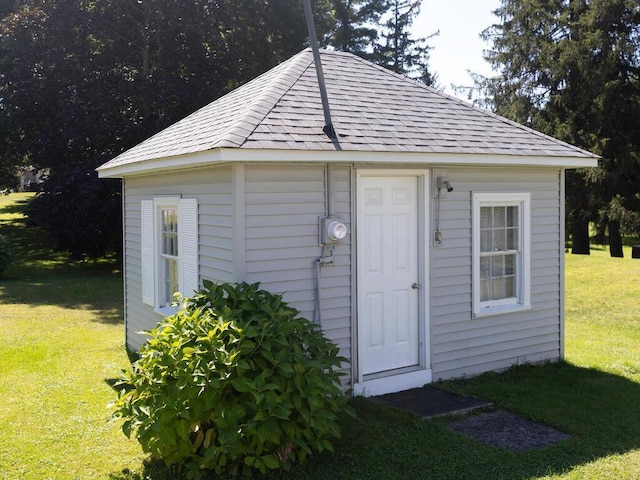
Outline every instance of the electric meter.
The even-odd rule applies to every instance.
[[[338,243],[344,239],[347,234],[347,228],[345,224],[335,217],[324,217],[320,219],[320,243],[324,245]]]
[[[335,241],[339,241],[343,239],[346,235],[347,231],[346,226],[342,223],[337,221],[333,221],[328,225],[327,230],[327,235],[329,239]]]

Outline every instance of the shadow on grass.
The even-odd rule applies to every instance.
[[[609,243],[599,243],[595,238],[591,238],[589,247],[591,251],[609,251]],[[622,240],[623,246],[629,248],[635,246],[640,245],[640,236],[623,236]],[[570,252],[572,247],[572,243],[570,239],[565,243],[565,251]]]
[[[571,435],[569,439],[547,448],[522,452],[513,452],[484,444],[447,429],[450,418],[422,420],[410,413],[391,410],[364,399],[354,399],[359,414],[357,421],[346,418],[343,427],[343,439],[336,443],[336,455],[321,456],[291,475],[284,475],[282,479],[376,479],[393,478],[469,480],[531,478],[563,473],[601,458],[633,451],[640,448],[640,417],[636,400],[640,397],[640,384],[626,378],[590,369],[581,368],[566,363],[519,367],[502,374],[489,374],[465,381],[445,382],[437,385],[444,389],[492,401],[499,408],[519,414],[528,419],[546,424]],[[630,471],[628,478],[636,478],[637,472]]]
[[[28,201],[20,201],[4,206],[0,211],[0,216],[8,214],[18,214],[0,222],[0,234],[10,239],[14,252],[14,262],[0,279],[0,303],[9,304],[13,303],[33,306],[46,305],[54,305],[66,308],[87,310],[95,312],[97,320],[104,323],[117,324],[122,322],[122,281],[120,267],[116,260],[107,258],[88,262],[69,261],[65,253],[54,251],[47,247],[46,235],[42,231],[27,226],[25,218],[21,214],[27,205]]]
[[[21,199],[17,200],[7,203],[0,208],[0,216],[8,214],[16,214],[21,216],[24,212],[26,208],[32,197],[28,197]]]
[[[176,480],[183,477],[178,475],[173,469],[167,467],[162,461],[152,460],[144,461],[144,467],[142,473],[134,472],[127,470],[117,473],[113,473],[108,476],[109,480]]]
[[[335,453],[326,452],[313,457],[306,463],[288,472],[275,472],[266,478],[285,480],[384,480],[392,478],[455,480],[532,479],[549,475],[559,475],[602,458],[640,449],[640,418],[636,401],[640,396],[640,384],[625,378],[596,370],[581,368],[565,363],[517,367],[502,374],[489,374],[465,381],[444,382],[436,385],[444,389],[493,401],[497,408],[511,411],[531,420],[543,423],[569,434],[571,438],[544,449],[515,452],[487,445],[450,430],[446,425],[456,418],[421,419],[412,413],[392,409],[364,398],[355,398],[351,402],[358,414],[355,419],[345,415],[341,420],[342,438],[334,443]],[[110,476],[114,480],[165,480],[174,477],[162,463],[152,462],[144,465],[139,473],[123,472]],[[637,472],[631,471],[622,478],[635,479]]]
[[[640,396],[640,384],[627,378],[598,370],[579,367],[563,362],[540,366],[523,366],[513,368],[503,374],[489,374],[464,382],[447,382],[442,386],[459,393],[476,395],[493,401],[497,407],[521,414],[528,419],[544,423],[571,435],[571,439],[547,449],[519,454],[522,462],[519,468],[512,469],[513,473],[525,477],[553,473],[559,473],[610,455],[623,454],[640,448],[640,418],[637,401]],[[503,476],[511,477],[507,471]]]

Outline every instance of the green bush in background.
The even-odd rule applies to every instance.
[[[259,284],[220,285],[205,281],[203,290],[183,301],[181,309],[152,331],[131,371],[124,373],[115,407],[115,417],[124,419],[123,430],[128,436],[135,435],[145,451],[186,472],[187,478],[199,478],[208,470],[220,475],[246,475],[287,467],[303,461],[313,452],[332,450],[332,440],[340,436],[337,414],[346,408],[346,397],[340,389],[340,364],[346,360],[338,355],[338,347],[326,339],[318,327],[302,317],[279,296],[259,289]]]

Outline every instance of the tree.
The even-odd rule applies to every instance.
[[[121,232],[107,216],[93,215],[96,235],[112,235],[114,242],[103,243],[103,237],[91,239],[73,228],[87,229],[80,221],[61,222],[55,215],[62,214],[78,219],[90,212],[100,212],[104,198],[116,199],[120,188],[116,182],[103,182],[103,187],[112,189],[99,195],[100,188],[87,187],[97,182],[96,167],[131,146],[258,75],[302,49],[306,41],[307,32],[300,0],[267,0],[259,2],[248,0],[191,0],[180,2],[169,0],[141,0],[134,2],[107,0],[22,0],[13,7],[0,23],[0,122],[7,145],[0,154],[3,166],[26,162],[51,168],[51,177],[32,211],[32,218],[54,233],[63,225],[70,230],[66,236],[56,236],[58,248],[69,250],[76,257],[101,255],[94,245],[119,245]],[[315,9],[317,21],[325,31],[330,30],[332,18],[330,0],[317,0]],[[57,202],[72,192],[87,194],[81,200],[77,195],[62,210]],[[85,246],[81,248],[73,239],[84,238]]]
[[[328,35],[328,42],[337,50],[349,52],[369,60],[372,56],[372,46],[377,39],[378,33],[376,26],[379,22],[382,15],[388,8],[386,0],[332,0],[332,5],[335,17],[335,30]]]
[[[10,170],[19,164],[32,164],[51,169],[50,177],[30,211],[32,220],[50,231],[58,248],[68,250],[73,257],[98,256],[107,248],[120,245],[121,231],[117,224],[119,186],[117,182],[98,183],[94,168],[130,147],[258,75],[302,49],[307,42],[307,30],[300,0],[189,0],[182,2],[163,0],[114,1],[110,0],[18,0],[2,5],[0,12],[6,14],[0,22],[0,125],[5,143],[0,154],[0,164]],[[426,68],[428,49],[421,39],[413,40],[407,32],[421,1],[405,2],[385,0],[314,0],[314,11],[317,28],[339,47],[361,55],[377,53],[380,63],[399,72],[419,77],[428,83],[433,80]],[[371,45],[383,12],[392,12],[383,31],[384,49]],[[116,215],[100,214],[108,203]]]
[[[603,156],[599,168],[567,173],[567,224],[573,240],[573,253],[589,253],[589,223],[595,221],[600,231],[608,230],[611,256],[622,256],[621,232],[637,231],[637,215],[640,210],[638,195],[640,183],[640,138],[637,134],[640,111],[640,11],[635,0],[503,0],[496,13],[502,22],[485,30],[482,37],[494,45],[485,57],[501,74],[494,78],[485,80],[481,85],[491,98],[494,109],[500,114]]]
[[[325,41],[335,49],[352,53],[393,71],[421,81],[430,86],[436,85],[436,77],[428,71],[429,47],[426,42],[428,38],[413,38],[409,30],[420,9],[421,0],[331,0],[335,19],[335,29],[325,36]]]
[[[381,25],[382,29],[381,38],[374,46],[373,60],[378,64],[390,70],[419,80],[428,85],[434,85],[436,81],[435,77],[428,71],[429,47],[426,43],[426,38],[413,39],[409,30],[415,18],[419,13],[422,0],[387,0],[387,13]]]

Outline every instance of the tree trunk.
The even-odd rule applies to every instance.
[[[572,240],[572,248],[571,253],[573,254],[590,255],[589,234],[589,221],[581,219],[575,221],[571,234]]]
[[[617,257],[622,258],[624,257],[623,250],[622,237],[620,231],[620,224],[614,221],[610,221],[608,225],[609,235],[609,248],[611,257]]]
[[[599,245],[603,245],[607,243],[607,224],[604,222],[597,222],[596,227],[596,232],[593,238],[595,244]]]

